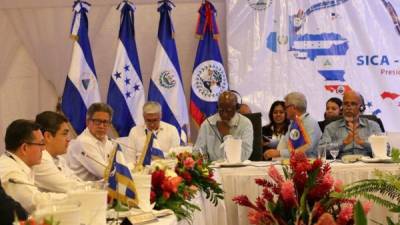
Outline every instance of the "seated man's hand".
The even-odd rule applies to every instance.
[[[216,125],[217,125],[218,130],[223,137],[227,135],[229,135],[230,129],[229,123],[227,121],[221,120],[223,121],[217,121]]]
[[[353,131],[350,130],[347,136],[343,141],[343,144],[346,145],[350,144],[353,140],[354,134],[353,135]]]
[[[273,158],[278,157],[280,157],[280,152],[278,150],[274,149],[269,149],[265,151],[264,154],[263,153],[265,159]]]

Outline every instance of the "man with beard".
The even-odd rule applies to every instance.
[[[372,157],[372,153],[370,145],[368,142],[368,137],[373,134],[376,134],[381,132],[379,125],[375,121],[369,120],[366,118],[360,118],[361,111],[364,111],[360,94],[354,91],[348,91],[344,93],[343,100],[343,118],[336,121],[332,122],[326,126],[320,143],[329,143],[333,142],[338,143],[340,147],[339,158],[345,155],[358,154]]]

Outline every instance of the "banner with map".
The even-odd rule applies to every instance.
[[[269,108],[273,101],[282,99],[289,91],[302,91],[308,99],[308,110],[314,118],[322,120],[326,100],[334,96],[341,98],[344,91],[350,89],[360,92],[364,97],[367,110],[364,114],[373,114],[381,118],[387,131],[400,131],[400,1],[396,0],[305,0],[301,1],[285,0],[227,0],[227,32],[229,81],[231,88],[239,91],[243,97],[243,101],[249,104],[253,111],[261,111],[266,119]]]

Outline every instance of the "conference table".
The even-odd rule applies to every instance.
[[[253,182],[257,178],[267,178],[267,167],[274,162],[255,162],[243,167],[221,167],[215,168],[215,174],[216,178],[222,185],[225,192],[225,198],[223,202],[216,207],[212,206],[206,199],[203,202],[204,211],[203,212],[205,224],[210,225],[245,225],[249,224],[247,219],[248,209],[233,203],[232,198],[238,195],[247,195],[253,202],[262,192],[262,188]],[[350,164],[346,164],[339,162],[331,163],[332,174],[335,179],[341,179],[345,185],[363,179],[373,178],[375,169],[383,171],[387,171],[395,174],[399,174],[399,165],[395,163],[368,163],[358,162]],[[368,215],[368,219],[373,219],[377,221],[386,221],[386,216],[392,216],[388,210],[375,203]],[[198,224],[196,220],[194,224]]]

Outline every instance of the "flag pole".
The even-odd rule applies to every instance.
[[[66,117],[67,118],[65,114],[63,112],[61,108],[61,102],[62,98],[60,97],[58,97],[58,99],[55,109],[56,107],[56,112]],[[77,133],[70,122],[69,123],[69,119],[67,125],[71,133],[72,137],[72,139],[76,138],[78,136]]]

